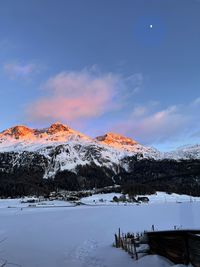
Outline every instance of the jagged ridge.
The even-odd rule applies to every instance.
[[[79,166],[86,166],[93,165],[111,170],[113,174],[117,174],[122,168],[125,172],[129,172],[130,164],[127,158],[136,157],[137,160],[146,159],[163,160],[164,158],[177,160],[182,159],[196,159],[200,158],[200,146],[195,146],[188,149],[184,148],[184,149],[169,153],[162,153],[155,149],[141,145],[133,139],[111,132],[95,138],[91,138],[79,132],[72,129],[68,126],[58,122],[53,124],[49,128],[41,129],[32,129],[22,125],[10,128],[0,133],[0,153],[11,152],[15,155],[9,164],[19,164],[25,152],[43,156],[47,161],[44,173],[45,178],[55,177],[58,172],[67,170],[76,173]]]
[[[184,187],[181,192],[187,194],[190,190],[196,194],[200,193],[200,159],[200,146],[196,146],[180,149],[172,153],[162,153],[153,148],[143,146],[131,139],[115,133],[108,133],[104,135],[93,139],[72,129],[66,125],[55,123],[48,128],[42,129],[31,129],[25,126],[15,126],[0,133],[0,196],[15,196],[29,194],[39,194],[59,188],[74,190],[106,186],[116,184],[123,184],[129,181],[134,181],[137,183],[148,183],[156,187],[156,190],[166,190],[174,192],[185,184],[187,184],[187,193]]]
[[[138,158],[160,158],[160,153],[155,149],[142,146],[135,141],[131,139],[115,133],[108,133],[103,136],[95,138],[91,138],[79,132],[72,129],[66,125],[57,122],[53,124],[48,128],[42,129],[31,129],[25,126],[15,126],[0,133],[0,153],[10,152],[17,153],[19,159],[24,151],[39,154],[45,157],[48,163],[45,169],[44,178],[55,177],[56,172],[68,170],[76,173],[78,166],[95,165],[93,166],[104,167],[110,170],[115,174],[118,172],[119,168],[123,168],[127,172],[129,167],[124,158],[137,155]],[[15,162],[20,160],[16,159],[12,160]]]

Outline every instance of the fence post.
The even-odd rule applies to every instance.
[[[137,260],[138,260],[138,256],[136,248],[135,240],[135,236],[133,234],[133,240],[134,252],[136,259]]]
[[[121,232],[119,227],[118,234],[119,247],[121,247]]]
[[[131,251],[131,255],[133,259],[134,257],[133,248],[133,244],[132,239],[134,238],[131,238],[131,244],[130,242]]]
[[[115,234],[115,245],[117,249],[119,246],[118,241],[117,234]]]
[[[121,235],[121,240],[122,246],[121,246],[123,250],[125,247],[125,242],[123,232]]]

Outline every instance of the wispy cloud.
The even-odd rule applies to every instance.
[[[139,104],[137,104],[133,107],[132,112],[131,112],[129,117],[136,119],[142,118],[146,115],[148,115],[152,113],[158,106],[159,108],[160,103],[157,101],[149,101],[149,102],[144,105],[144,104],[137,105]]]
[[[177,105],[169,106],[165,108],[161,108],[159,104],[153,105],[152,103],[148,103],[144,105],[136,106],[133,110],[129,117],[116,124],[113,129],[122,129],[123,134],[131,136],[145,144],[160,144],[165,142],[183,139],[187,136],[192,138],[192,134],[194,130],[198,131],[200,128],[197,123],[198,122],[199,106],[197,106],[198,101],[194,99],[194,101],[185,105]]]
[[[200,127],[197,123],[199,119],[198,117],[200,104],[200,99],[197,98],[185,105],[179,104],[175,104],[164,107],[162,103],[155,101],[144,102],[140,104],[136,103],[136,93],[142,89],[144,79],[142,74],[134,74],[128,77],[123,77],[110,73],[102,74],[94,68],[78,71],[62,72],[50,78],[41,85],[41,96],[27,106],[26,114],[29,121],[33,121],[39,123],[48,123],[56,120],[75,125],[94,121],[93,119],[101,118],[101,123],[108,125],[108,129],[134,138],[143,144],[154,145],[161,144],[167,142],[175,142],[183,140],[187,135],[189,143],[189,138],[194,138],[194,133],[200,132]]]
[[[137,73],[133,74],[123,79],[122,82],[126,90],[129,95],[129,97],[136,93],[138,93],[141,89],[143,84],[144,78],[142,74],[140,73]]]
[[[120,108],[127,100],[127,87],[125,84],[129,83],[132,93],[136,90],[137,92],[142,82],[142,75],[136,74],[138,75],[123,79],[123,78],[117,75],[111,73],[103,74],[95,72],[94,67],[92,70],[84,69],[83,71],[75,72],[63,72],[51,78],[45,83],[41,87],[45,96],[38,99],[28,107],[28,111],[27,111],[29,119],[37,121],[48,121],[59,120],[67,122],[74,121],[72,122],[98,117],[112,110]]]
[[[39,67],[35,64],[30,63],[30,64],[12,63],[7,63],[5,64],[4,64],[3,68],[6,74],[12,79],[21,78],[23,79],[30,78],[31,75],[39,71]]]
[[[197,106],[200,105],[200,97],[196,98],[193,102],[193,105]]]

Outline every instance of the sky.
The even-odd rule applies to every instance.
[[[0,131],[15,125],[26,125],[30,127],[46,127],[53,123],[58,121],[93,137],[110,132],[114,132],[128,136],[145,145],[154,146],[161,150],[170,150],[183,145],[200,143],[200,126],[199,122],[200,104],[200,0],[194,0],[20,0],[0,0],[0,110],[1,118]]]

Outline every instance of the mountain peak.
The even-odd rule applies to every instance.
[[[7,136],[12,137],[16,139],[27,138],[33,135],[34,131],[34,130],[27,127],[27,126],[22,125],[18,125],[13,127],[12,127],[3,131],[0,135],[3,136]]]
[[[47,130],[47,133],[50,134],[55,134],[61,132],[68,132],[70,129],[68,126],[63,124],[59,122],[55,122],[57,123],[53,123]]]
[[[18,125],[8,129],[0,133],[0,142],[2,146],[10,144],[12,146],[13,144],[17,145],[18,143],[23,146],[23,141],[25,146],[30,145],[43,145],[53,143],[65,143],[69,141],[82,142],[93,142],[95,140],[59,122],[55,122],[47,128],[41,129],[32,129],[27,127],[23,125]],[[116,133],[109,132],[104,135],[96,137],[96,141],[100,144],[110,146],[111,148],[115,148],[119,150],[131,151],[135,151],[138,143],[134,140]]]
[[[76,141],[81,139],[87,141],[85,140],[90,140],[92,139],[79,132],[72,129],[66,125],[63,124],[59,122],[58,122],[51,124],[49,128],[39,129],[32,129],[27,127],[23,125],[18,125],[11,128],[7,129],[0,133],[0,143],[2,144],[5,142],[7,145],[10,141],[11,146],[13,142],[17,143],[18,142],[24,141],[24,144],[33,144],[31,143],[39,144],[43,143],[43,144],[47,143],[64,142],[64,143],[70,140]]]
[[[109,132],[105,134],[106,135],[96,137],[96,141],[97,140],[107,145],[113,146],[114,147],[123,148],[125,146],[132,146],[138,144],[135,140],[132,139],[116,133],[110,132]]]

